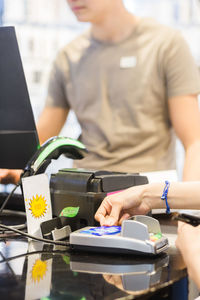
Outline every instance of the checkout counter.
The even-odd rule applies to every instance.
[[[164,252],[152,257],[138,255],[98,253],[71,251],[66,246],[48,245],[41,242],[29,242],[21,237],[11,235],[8,239],[1,235],[0,244],[0,299],[23,299],[28,300],[43,299],[77,299],[81,300],[104,299],[108,300],[113,299],[167,299],[186,300],[191,299],[186,269],[181,256],[175,246],[177,223],[171,220],[170,215],[162,214],[153,215],[160,223],[162,233],[168,238],[170,247]],[[105,174],[86,172],[82,176],[79,172],[79,188],[74,185],[74,170],[70,170],[71,175],[69,176],[68,170],[62,170],[57,174],[52,176],[50,184],[53,202],[53,210],[56,216],[61,209],[60,202],[65,204],[66,194],[70,202],[75,198],[89,204],[93,215],[96,209],[91,203],[98,204],[109,190],[109,185],[104,184],[111,179],[109,172]],[[0,219],[3,224],[20,224],[25,222],[25,215],[19,213],[17,216],[1,216]],[[134,173],[133,177],[128,174],[131,185],[133,178],[136,184],[146,183],[146,177]],[[80,209],[80,216],[84,226],[91,222],[90,218],[84,218],[88,213]],[[17,200],[12,198],[9,204],[20,203],[19,195]],[[121,177],[117,184],[122,181],[124,174],[116,174]],[[67,186],[67,191],[63,190],[63,186]],[[78,218],[78,227],[81,223]],[[95,194],[90,194],[92,189]]]
[[[170,248],[164,253],[155,257],[145,257],[130,255],[120,255],[98,254],[77,252],[71,252],[66,248],[62,246],[57,246],[47,245],[40,242],[29,242],[20,237],[1,238],[0,245],[0,294],[1,299],[23,299],[27,300],[36,299],[86,299],[88,300],[97,299],[176,299],[187,300],[189,291],[188,286],[187,273],[181,255],[175,247],[174,243],[176,235],[176,221],[171,221],[168,215],[157,215],[157,218],[160,222],[163,233],[169,238]],[[24,222],[24,216],[12,216],[5,218],[2,222],[15,224]]]

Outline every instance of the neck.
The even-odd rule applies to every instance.
[[[109,12],[103,16],[103,18],[97,21],[92,23],[92,34],[95,39],[103,41],[116,42],[118,42],[126,38],[133,30],[136,25],[138,18],[137,18],[127,11],[124,6],[119,6],[112,9],[112,12]]]

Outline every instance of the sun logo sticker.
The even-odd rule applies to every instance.
[[[46,261],[42,261],[39,259],[37,259],[34,264],[32,268],[31,273],[32,281],[39,283],[45,276],[47,271],[47,263]]]
[[[46,215],[47,209],[47,203],[45,199],[46,198],[41,195],[39,196],[36,194],[35,198],[34,195],[30,201],[29,205],[30,205],[29,209],[31,212],[33,217],[35,218],[39,218]]]

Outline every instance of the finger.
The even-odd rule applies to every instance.
[[[184,224],[187,224],[185,222],[179,221],[178,222],[178,229],[181,229]]]
[[[111,226],[118,225],[118,220],[112,216],[109,216],[109,215],[105,217],[103,221],[103,218],[102,221],[101,226]]]
[[[129,219],[130,218],[130,214],[126,213],[124,214],[123,214],[119,220],[119,224],[121,225],[123,221]]]
[[[110,202],[109,202],[106,197],[102,202],[95,215],[95,219],[99,222],[101,223],[101,220],[103,220],[107,214],[110,214],[111,210],[112,207]]]
[[[194,228],[193,227],[193,226],[187,223],[180,221],[178,221],[178,233],[182,232],[184,229],[184,231],[190,229]]]
[[[106,223],[106,216],[105,218],[102,214],[101,216],[100,214],[99,219],[100,226],[107,226],[105,225]]]
[[[112,205],[111,211],[109,217],[108,215],[106,219],[105,220],[105,224],[103,225],[107,226],[110,226],[117,225],[119,220],[119,216],[121,211],[121,204],[116,204],[116,203]]]

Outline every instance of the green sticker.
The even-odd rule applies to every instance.
[[[79,210],[79,207],[67,207],[65,208],[64,208],[60,214],[60,216],[69,217],[74,217],[78,214]]]
[[[163,238],[162,237],[162,233],[159,233],[155,234],[155,238],[156,237],[159,239]]]
[[[68,266],[70,264],[70,260],[69,256],[64,255],[63,258],[63,259]]]

